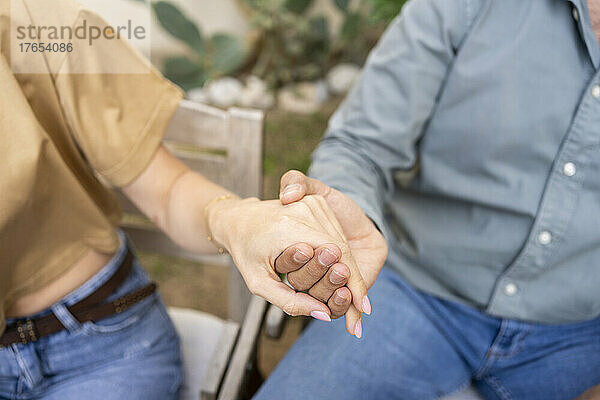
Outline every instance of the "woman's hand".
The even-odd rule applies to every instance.
[[[328,250],[339,248],[339,260],[341,265],[340,269],[347,267],[351,273],[346,284],[350,292],[353,304],[346,313],[346,327],[351,334],[361,336],[362,328],[360,320],[361,312],[370,313],[369,301],[366,297],[366,287],[340,225],[323,197],[319,196],[306,196],[300,201],[284,206],[277,200],[269,201],[228,199],[210,204],[207,208],[207,221],[214,240],[224,246],[232,256],[251,292],[266,299],[291,315],[317,315],[331,317],[331,312],[325,304],[308,294],[296,292],[281,281],[276,272],[276,260],[285,249],[297,243],[304,243],[314,248],[318,260],[320,255],[326,254],[325,250],[319,250],[326,244]],[[318,297],[321,289],[323,294],[332,289],[324,282],[311,291]]]
[[[318,195],[323,197],[331,208],[334,216],[339,222],[352,253],[368,288],[374,284],[380,272],[387,257],[388,249],[385,239],[373,223],[364,213],[358,204],[345,194],[326,185],[320,181],[309,177],[298,171],[290,171],[282,176],[280,200],[285,205],[298,201],[309,195]]]
[[[368,289],[373,285],[379,274],[387,257],[388,249],[385,239],[373,223],[364,213],[360,207],[351,198],[315,179],[310,178],[298,171],[290,171],[281,177],[281,190],[280,199],[282,204],[290,205],[310,195],[320,195],[331,208],[333,215],[337,220],[351,252],[357,263],[357,267]]]
[[[346,322],[350,332],[355,333],[359,318],[360,300],[366,293],[362,279],[351,256],[345,239],[330,209],[322,198],[312,197],[292,206],[284,207],[277,201],[240,200],[224,188],[195,173],[161,146],[145,170],[130,184],[123,188],[124,194],[177,244],[191,252],[204,253],[216,253],[216,247],[206,239],[210,234],[206,229],[208,224],[204,217],[209,216],[212,235],[230,251],[250,289],[293,315],[312,315],[317,318],[328,319],[344,312],[350,296],[359,301],[352,309]],[[304,266],[293,260],[295,249],[302,245],[309,257],[313,257],[313,248],[318,261],[323,250],[318,247],[331,243],[331,249],[337,249],[341,261],[349,270],[348,290],[331,286],[320,278],[327,272],[325,279],[333,277],[332,272],[322,271],[321,275],[315,275],[323,265],[310,261]],[[329,296],[329,307],[307,294],[297,293],[279,280],[274,267],[290,271],[298,270],[290,275],[295,285],[310,280],[319,281],[309,293],[324,300],[330,290],[335,289],[336,296]],[[212,201],[223,196],[233,196],[230,200],[216,202]],[[344,266],[340,264],[332,267],[339,272],[345,273]],[[341,295],[342,305],[336,303],[337,295]],[[287,252],[278,260],[281,252]]]

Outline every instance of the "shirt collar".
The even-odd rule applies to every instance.
[[[596,70],[600,69],[600,45],[597,38],[594,33],[589,14],[588,4],[587,0],[567,0],[577,12],[576,15],[574,11],[573,17],[577,16],[577,21],[578,28],[587,48],[589,55]]]

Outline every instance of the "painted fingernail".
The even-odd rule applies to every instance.
[[[372,310],[372,309],[368,296],[365,295],[363,298],[362,303],[362,311],[368,315],[370,315]]]
[[[362,326],[360,318],[355,325],[354,334],[357,338],[361,338],[362,336]]]
[[[299,184],[292,184],[284,188],[280,195],[280,198],[283,198],[293,194],[300,193],[302,190],[302,186]]]
[[[329,315],[324,312],[320,311],[312,311],[310,314],[310,316],[316,319],[327,322],[331,322],[331,317],[330,319]]]
[[[346,277],[337,272],[335,269],[332,269],[330,274],[329,279],[332,284],[337,285],[343,283],[346,279]]]
[[[293,260],[297,263],[305,264],[310,258],[310,256],[298,249],[296,249],[293,255]]]
[[[346,298],[336,293],[336,294],[333,299],[334,303],[341,306],[342,304],[343,306],[346,302],[347,301]]]
[[[325,247],[326,248],[323,248],[318,257],[319,262],[324,266],[330,266],[336,262],[337,261],[337,257],[332,251]]]

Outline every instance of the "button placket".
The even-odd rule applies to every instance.
[[[597,113],[597,99],[588,91],[585,95],[575,116],[573,123],[564,139],[545,188],[538,214],[526,243],[521,252],[514,261],[497,280],[495,289],[487,308],[488,312],[493,313],[504,314],[513,312],[520,302],[520,291],[517,285],[520,279],[526,279],[539,273],[563,236],[573,215],[583,180],[583,166],[587,164],[590,154],[582,149],[591,144],[597,144],[599,137],[589,134],[589,127],[590,121]],[[507,289],[511,283],[515,285],[516,290]],[[570,162],[574,168],[565,167]]]

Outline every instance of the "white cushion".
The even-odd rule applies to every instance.
[[[463,390],[442,398],[441,400],[484,400],[481,396],[473,386],[470,386]]]
[[[206,373],[208,367],[218,343],[225,324],[223,320],[209,314],[190,309],[174,308],[169,308],[168,312],[180,336],[184,368],[184,383],[180,399],[183,400],[198,400],[200,397],[200,392],[202,385],[202,380]]]

